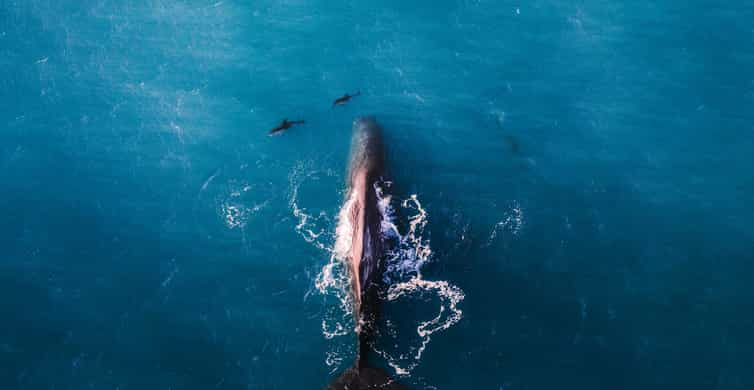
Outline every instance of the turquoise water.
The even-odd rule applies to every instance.
[[[353,360],[353,332],[340,305],[344,286],[331,252],[344,189],[351,123],[358,115],[373,114],[384,127],[396,224],[408,245],[399,262],[420,274],[425,287],[403,289],[387,304],[379,364],[413,389],[754,389],[754,101],[754,3],[703,1],[469,1],[88,1],[0,0],[0,375],[0,389],[321,389]],[[266,132],[285,118],[308,121],[275,138]],[[332,110],[333,99],[359,89],[362,95]],[[394,275],[393,286],[411,281]]]

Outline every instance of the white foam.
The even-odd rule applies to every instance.
[[[264,208],[268,206],[270,200],[265,200],[260,203],[255,203],[251,205],[241,197],[241,191],[234,189],[232,183],[229,192],[221,202],[220,206],[220,213],[226,225],[229,229],[244,229],[252,217]],[[217,173],[205,182],[204,189],[217,174]]]
[[[222,209],[225,221],[227,227],[231,229],[239,228],[243,228],[246,224],[247,212],[242,206],[231,204],[223,204]]]
[[[418,345],[399,345],[398,352],[391,353],[375,348],[376,352],[385,359],[398,375],[408,375],[419,363],[434,333],[448,329],[461,320],[462,312],[457,306],[465,297],[462,290],[446,281],[433,281],[424,279],[421,272],[423,266],[430,261],[433,253],[428,239],[424,239],[424,230],[428,223],[428,214],[415,193],[408,198],[402,201],[400,206],[405,210],[414,210],[413,214],[407,217],[409,231],[399,237],[398,246],[388,256],[388,271],[385,276],[388,285],[387,300],[393,302],[402,299],[414,300],[428,293],[439,299],[440,305],[434,318],[424,321],[419,321],[416,327],[416,334],[419,338]],[[396,340],[398,336],[388,325],[388,333]],[[385,218],[392,220],[393,214],[384,214]]]
[[[485,246],[490,246],[497,237],[499,231],[508,231],[511,235],[516,236],[519,234],[524,224],[524,214],[520,204],[518,201],[514,201],[510,210],[506,212],[503,219],[495,224],[493,227],[488,240]]]
[[[335,258],[342,261],[346,260],[351,250],[353,242],[353,225],[350,216],[353,206],[359,195],[358,191],[354,190],[349,195],[348,199],[340,210],[338,218],[338,223],[336,229],[335,244],[333,248],[333,254]]]
[[[218,168],[203,184],[201,187],[201,188],[200,192],[205,191],[207,188],[216,177],[217,177],[221,170],[221,168]]]
[[[387,269],[383,278],[388,287],[386,299],[390,302],[421,299],[420,304],[426,304],[424,297],[427,293],[438,299],[440,303],[435,316],[428,320],[416,319],[416,339],[404,345],[398,345],[398,351],[389,352],[373,347],[376,351],[398,375],[408,375],[420,362],[433,334],[449,328],[462,319],[462,312],[457,305],[465,298],[462,290],[446,281],[423,280],[421,269],[431,258],[433,253],[429,241],[424,235],[424,230],[428,223],[428,215],[416,194],[398,203],[406,214],[407,231],[402,235],[397,225],[392,198],[384,193],[391,186],[390,181],[375,184],[374,190],[378,199],[378,207],[383,216],[381,231],[384,240],[393,242],[395,247],[386,254]],[[315,279],[314,288],[329,303],[321,324],[323,336],[329,340],[352,336],[359,326],[353,320],[348,271],[345,262],[352,246],[353,230],[349,215],[358,194],[354,192],[350,193],[339,212],[334,229],[335,236],[324,235],[323,215],[314,217],[306,213],[306,209],[298,205],[298,189],[301,179],[301,169],[291,175],[291,209],[298,222],[295,228],[303,238],[328,254],[328,259]],[[351,342],[344,343],[332,343],[326,358],[326,364],[335,372],[343,369],[342,365],[349,361],[346,357],[354,352],[341,350],[346,344],[350,349]],[[395,339],[400,336],[388,321],[389,337]],[[332,246],[321,239],[331,239]]]
[[[310,214],[306,208],[298,206],[298,196],[299,188],[307,175],[307,170],[304,163],[299,163],[289,176],[289,184],[291,189],[291,193],[289,199],[289,205],[294,216],[298,221],[295,229],[300,236],[307,242],[322,250],[329,250],[327,245],[321,240],[326,237],[328,215],[323,210],[318,214]]]
[[[403,298],[410,298],[428,292],[434,293],[440,299],[441,303],[436,316],[430,320],[420,322],[416,329],[417,334],[420,338],[420,344],[417,348],[409,346],[409,350],[415,351],[412,355],[402,354],[397,358],[390,356],[387,352],[378,351],[396,371],[400,375],[408,375],[420,363],[422,356],[431,340],[431,335],[439,331],[446,330],[460,321],[463,313],[457,306],[465,297],[462,290],[446,281],[430,281],[415,277],[408,281],[394,285],[389,288],[387,297],[388,301],[394,301]]]

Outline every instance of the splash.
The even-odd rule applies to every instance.
[[[421,279],[421,269],[424,264],[427,263],[432,255],[432,251],[428,239],[424,239],[424,230],[428,222],[427,213],[423,208],[416,194],[412,194],[409,198],[401,202],[401,208],[414,212],[415,213],[407,218],[408,222],[408,232],[402,236],[398,231],[396,227],[394,231],[398,239],[398,245],[388,253],[388,271],[385,275],[385,281],[390,282],[398,277],[398,279],[408,276],[415,277]],[[393,221],[395,217],[394,214],[383,214],[384,220],[389,222],[394,227]]]
[[[323,211],[317,215],[308,214],[306,208],[299,208],[298,204],[296,200],[297,195],[295,192],[290,204],[293,211],[293,215],[298,219],[298,223],[295,228],[298,233],[304,238],[304,240],[313,245],[319,249],[326,250],[326,246],[320,241],[320,237],[325,233],[324,229],[311,226],[316,226],[318,221],[322,219],[326,219],[327,216]]]
[[[446,281],[425,280],[422,275],[422,267],[432,259],[433,254],[429,240],[425,237],[424,230],[428,224],[428,214],[415,194],[397,203],[405,216],[400,219],[407,228],[403,234],[398,227],[395,207],[391,197],[385,194],[385,190],[391,186],[390,182],[384,181],[375,184],[374,190],[377,196],[379,209],[383,216],[381,228],[383,239],[390,249],[386,254],[386,271],[382,278],[387,288],[385,303],[419,305],[425,312],[434,313],[422,321],[413,318],[407,331],[399,330],[395,322],[388,320],[383,324],[385,331],[379,338],[400,347],[390,351],[373,344],[373,349],[400,375],[409,375],[419,363],[434,334],[448,329],[461,320],[463,312],[457,307],[465,297],[462,290]],[[348,342],[334,343],[327,354],[325,362],[334,372],[342,369],[341,365],[351,363],[346,357],[354,352],[346,349],[352,345],[350,338],[357,328],[351,312],[350,280],[345,263],[352,244],[352,227],[348,215],[357,194],[350,193],[338,215],[334,229],[322,225],[326,220],[326,213],[313,217],[298,205],[297,201],[300,172],[295,170],[291,180],[292,190],[291,210],[299,222],[296,229],[303,238],[328,254],[329,259],[315,279],[314,288],[325,299],[327,309],[321,325],[323,336],[330,341],[349,336]],[[324,232],[334,230],[336,235],[328,237]],[[331,245],[326,244],[320,238],[330,238]],[[432,306],[433,302],[439,302],[439,307]]]
[[[321,323],[322,331],[323,336],[327,339],[331,339],[349,334],[355,330],[351,313],[352,302],[352,298],[348,292],[349,277],[343,261],[331,255],[330,259],[315,280],[315,287],[320,294],[325,298],[326,308],[326,314]]]
[[[353,242],[353,228],[351,218],[348,217],[352,210],[354,204],[357,200],[359,196],[359,192],[355,190],[350,193],[350,196],[343,206],[338,216],[338,224],[336,228],[336,241],[332,253],[335,259],[342,261],[346,260],[351,250]]]
[[[310,170],[305,162],[299,162],[294,168],[289,177],[289,187],[292,189],[289,197],[289,203],[293,216],[297,219],[298,223],[295,227],[296,232],[307,242],[321,250],[330,251],[327,245],[323,241],[327,236],[329,218],[325,210],[318,213],[311,213],[304,207],[300,207],[298,202],[299,194],[299,190],[306,178],[318,172]]]
[[[401,235],[395,226],[395,214],[391,208],[386,208],[382,215],[391,227],[390,231],[396,234],[398,245],[388,253],[388,265],[384,280],[389,287],[386,296],[387,302],[405,301],[427,308],[429,302],[439,299],[439,307],[435,316],[431,319],[419,322],[415,329],[418,340],[404,340],[406,335],[401,335],[394,322],[386,322],[386,337],[401,348],[390,352],[373,345],[374,350],[385,359],[398,375],[409,375],[413,369],[417,367],[430,341],[432,335],[439,331],[447,330],[462,319],[462,311],[457,306],[465,297],[462,290],[446,281],[434,281],[424,279],[421,272],[423,266],[431,260],[433,254],[429,240],[424,238],[424,230],[428,223],[428,213],[423,207],[415,193],[400,203],[403,210],[413,213],[407,217],[408,231]],[[378,191],[379,196],[383,192]]]
[[[517,236],[523,227],[524,221],[524,216],[520,203],[514,200],[512,207],[505,215],[503,219],[495,224],[491,232],[488,240],[485,246],[490,246],[497,237],[499,231],[509,231],[513,236]]]
[[[333,229],[333,222],[327,211],[312,212],[309,207],[301,206],[299,200],[301,187],[307,180],[322,172],[311,167],[311,162],[302,161],[296,164],[289,177],[290,194],[289,199],[289,206],[292,214],[296,221],[295,229],[301,238],[319,250],[329,255],[329,259],[315,278],[312,292],[316,292],[323,297],[325,312],[321,325],[322,333],[326,339],[331,340],[348,335],[354,331],[353,318],[350,311],[352,305],[351,298],[348,293],[349,279],[342,256],[337,253],[347,253],[351,241],[336,240],[333,231],[339,231],[337,228]],[[334,346],[328,352],[325,363],[335,371],[341,369],[340,365],[348,354],[346,345]],[[324,172],[329,176],[333,176],[332,172]],[[347,249],[335,250],[336,247]],[[347,228],[341,226],[340,231]]]
[[[329,260],[323,267],[315,281],[315,287],[320,294],[326,297],[334,298],[336,305],[328,305],[327,315],[322,322],[322,331],[326,339],[332,339],[336,337],[348,335],[351,331],[355,331],[355,326],[351,312],[353,298],[349,293],[350,278],[346,266],[346,261],[351,248],[353,236],[353,227],[348,214],[359,195],[354,191],[350,195],[338,215],[338,222],[336,228],[335,242],[332,248],[328,250],[330,255]],[[343,358],[333,361],[342,362]],[[323,245],[320,249],[326,249]]]
[[[394,301],[400,298],[416,300],[424,295],[430,294],[440,299],[439,311],[435,317],[429,320],[421,321],[415,329],[418,336],[418,341],[410,341],[398,345],[397,341],[404,339],[394,323],[387,323],[386,334],[393,340],[396,350],[392,351],[377,348],[373,346],[378,355],[382,356],[398,375],[408,375],[418,366],[427,347],[432,339],[432,335],[439,331],[447,330],[461,320],[462,312],[457,306],[465,297],[461,289],[445,281],[431,281],[415,278],[410,281],[394,285],[390,289],[388,295],[388,301]]]
[[[251,206],[244,196],[253,188],[247,184],[241,184],[231,181],[227,190],[229,193],[219,206],[219,211],[223,219],[226,226],[230,229],[242,229],[246,227],[251,217],[269,205],[269,200],[265,200],[260,203],[253,203]],[[203,192],[209,183],[217,176],[217,172],[208,179],[202,187]]]
[[[222,204],[222,211],[226,226],[231,229],[242,228],[246,225],[247,221],[247,216],[248,214],[246,210],[243,206],[230,204]]]

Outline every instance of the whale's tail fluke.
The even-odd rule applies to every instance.
[[[372,367],[352,367],[347,370],[328,386],[326,390],[364,390],[368,389],[405,390],[405,387],[392,378],[383,370]]]
[[[368,328],[362,328],[358,336],[358,354],[353,366],[349,368],[327,386],[327,390],[375,390],[379,389],[388,390],[406,390],[406,388],[382,369],[375,367],[369,366],[367,359],[369,340],[372,331]]]

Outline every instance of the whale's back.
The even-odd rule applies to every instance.
[[[367,356],[368,346],[374,333],[374,326],[379,310],[379,291],[384,264],[381,228],[383,216],[378,205],[379,199],[377,186],[384,175],[384,163],[385,155],[381,131],[376,121],[371,118],[361,118],[354,121],[348,175],[348,187],[345,203],[341,211],[336,246],[336,250],[347,263],[350,275],[354,315],[357,323],[358,345],[357,359],[354,365],[329,385],[327,389],[403,389],[400,385],[382,370],[367,365]]]

